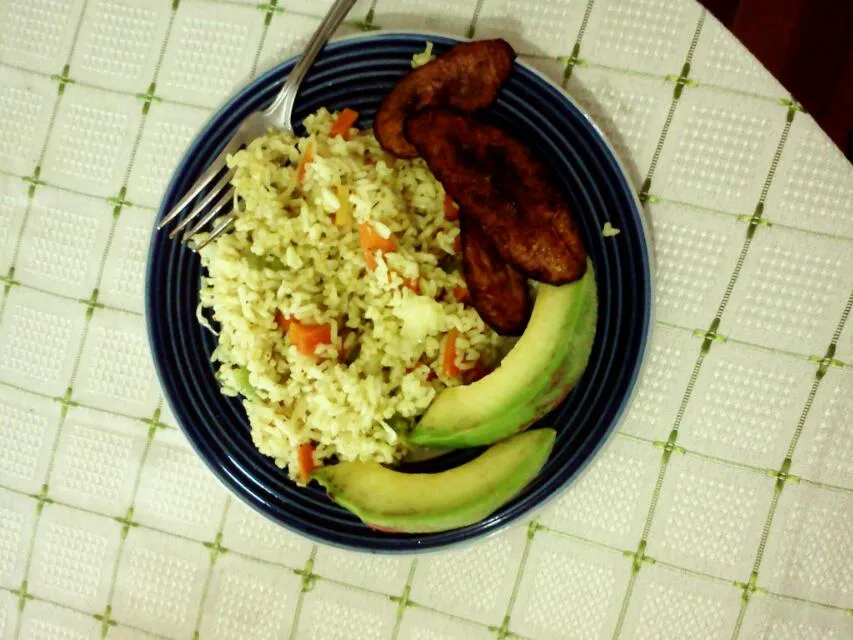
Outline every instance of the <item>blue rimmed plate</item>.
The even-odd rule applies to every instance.
[[[600,308],[596,339],[589,366],[573,393],[542,422],[557,428],[558,436],[551,457],[537,479],[521,495],[478,524],[446,532],[420,535],[395,534],[372,531],[348,512],[332,503],[319,487],[299,488],[253,446],[246,417],[238,401],[221,396],[210,359],[215,339],[195,319],[201,270],[199,257],[162,233],[152,234],[146,279],[146,319],[157,372],[174,415],[198,454],[228,488],[253,508],[291,530],[324,543],[367,551],[397,553],[434,549],[484,536],[524,516],[560,492],[578,475],[608,438],[627,406],[643,361],[651,323],[652,285],[649,250],[640,207],[628,177],[601,133],[576,104],[558,87],[523,63],[516,63],[508,82],[484,116],[528,143],[552,168],[575,213],[585,243],[595,267]],[[439,54],[460,40],[431,34],[385,32],[342,39],[327,46],[306,79],[295,105],[294,123],[323,106],[333,110],[351,107],[360,113],[359,127],[369,127],[382,98],[409,69],[412,55],[423,50],[428,39]],[[175,171],[161,204],[158,220],[178,201],[230,138],[239,123],[252,112],[269,104],[295,62],[290,59],[253,81],[225,104],[204,126]],[[422,464],[418,470],[452,467],[473,452],[462,452]],[[602,237],[605,221],[621,230],[617,237]]]

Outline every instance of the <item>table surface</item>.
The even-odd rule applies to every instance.
[[[144,259],[159,196],[187,141],[219,102],[246,79],[303,45],[329,1],[220,2],[212,0],[4,0],[0,13],[0,638],[149,638],[418,638],[853,638],[853,353],[853,170],[813,121],[723,27],[691,0],[378,0],[359,2],[344,30],[409,27],[511,40],[527,61],[562,83],[598,122],[628,167],[653,229],[657,259],[657,319],[647,367],[631,409],[606,449],[580,480],[534,520],[461,550],[416,558],[372,557],[315,545],[272,525],[230,497],[194,457],[163,401],[149,356],[142,311]]]

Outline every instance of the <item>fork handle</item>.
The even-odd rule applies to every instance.
[[[299,87],[319,53],[343,21],[357,0],[336,0],[312,36],[305,50],[286,79],[281,89],[266,112],[277,128],[282,129],[292,130],[291,117],[295,100]]]

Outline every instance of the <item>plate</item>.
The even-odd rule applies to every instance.
[[[488,535],[527,515],[555,497],[579,475],[612,433],[632,396],[646,351],[652,314],[652,280],[650,257],[642,211],[630,181],[604,136],[575,102],[557,86],[526,64],[517,62],[497,101],[482,114],[486,120],[501,126],[526,142],[551,166],[571,205],[595,268],[600,307],[596,339],[588,369],[571,395],[540,424],[557,427],[558,435],[551,457],[535,481],[511,502],[480,523],[446,532],[416,535],[376,532],[330,501],[320,487],[300,488],[252,445],[247,418],[239,402],[221,395],[210,359],[216,340],[196,320],[201,265],[197,255],[161,233],[152,233],[146,275],[146,319],[153,358],[167,400],[187,439],[216,476],[238,497],[259,512],[292,531],[327,544],[370,552],[407,553],[437,549]],[[439,54],[461,40],[436,34],[383,32],[341,39],[326,46],[305,81],[294,109],[294,124],[322,106],[335,110],[350,107],[360,112],[359,127],[369,127],[381,99],[410,68],[410,61],[430,40]],[[227,142],[240,122],[250,113],[269,104],[294,64],[293,58],[273,68],[238,92],[204,125],[176,169],[164,195],[157,220],[174,205]],[[420,464],[414,470],[449,468],[478,453],[468,450]],[[621,231],[616,237],[603,237],[602,228],[607,221]]]

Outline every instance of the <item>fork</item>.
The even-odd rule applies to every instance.
[[[271,128],[294,133],[291,119],[296,95],[303,80],[321,50],[339,26],[357,0],[336,0],[312,36],[305,50],[269,107],[251,114],[244,119],[233,136],[207,169],[156,227],[160,230],[177,218],[184,209],[218,176],[222,175],[216,183],[179,223],[170,231],[169,238],[174,238],[183,231],[181,242],[186,244],[227,208],[234,199],[235,189],[229,185],[236,169],[227,169],[226,158],[256,138],[263,135]],[[192,248],[198,251],[228,229],[236,220],[236,213],[233,209],[212,228],[209,236]]]

